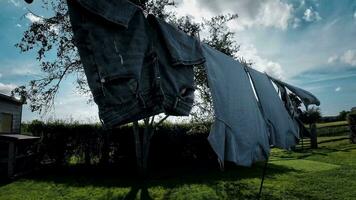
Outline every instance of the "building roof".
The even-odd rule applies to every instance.
[[[20,104],[20,105],[24,104],[24,102],[20,100],[15,98],[15,97],[8,96],[0,93],[0,101],[4,101],[16,104]]]
[[[0,140],[7,141],[16,141],[23,140],[21,141],[28,140],[39,140],[40,138],[41,137],[32,136],[17,134],[0,134]]]

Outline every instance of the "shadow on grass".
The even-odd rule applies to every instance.
[[[140,191],[140,199],[143,200],[152,200],[154,199],[150,196],[147,185],[146,183],[140,183],[142,184],[137,184],[131,187],[130,191],[129,192],[123,199],[124,200],[133,200],[137,199],[137,195]]]
[[[0,176],[0,187],[4,186],[12,182],[11,181],[11,180],[6,177]]]
[[[183,165],[174,168],[156,169],[150,169],[149,177],[145,182],[136,175],[135,168],[124,169],[117,167],[105,167],[95,166],[89,167],[80,165],[58,168],[50,168],[44,169],[21,179],[42,182],[49,182],[59,184],[63,184],[72,187],[101,187],[130,188],[130,190],[123,199],[127,199],[127,200],[136,199],[137,194],[140,194],[140,199],[152,199],[147,189],[156,186],[161,187],[167,191],[165,195],[170,196],[169,191],[173,190],[178,187],[188,184],[204,184],[209,186],[213,186],[220,181],[228,181],[235,182],[237,188],[244,187],[243,183],[239,184],[239,180],[257,178],[261,178],[262,171],[264,163],[258,163],[250,168],[233,166],[232,164],[227,164],[224,172],[217,168],[210,167]],[[267,177],[271,177],[277,174],[281,174],[291,172],[297,170],[278,165],[271,164],[268,165]],[[103,199],[122,199],[122,198],[109,195]],[[258,191],[259,184],[256,184],[256,194]]]
[[[320,146],[316,149],[309,149],[311,148],[301,150],[287,151],[275,152],[273,156],[275,158],[272,160],[288,160],[301,159],[305,159],[309,157],[317,155],[322,156],[327,156],[332,153],[339,152],[345,152],[345,153],[353,151],[351,150],[356,150],[356,145],[352,144],[343,144],[345,143],[340,144],[336,143],[338,142],[346,140],[348,138],[335,138],[337,139],[324,140],[318,143]],[[330,145],[326,146],[327,143],[336,144],[334,145]]]

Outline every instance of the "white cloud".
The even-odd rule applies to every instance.
[[[198,0],[182,0],[179,2],[177,2],[178,4],[177,8],[175,8],[171,11],[175,11],[180,16],[188,16],[193,17],[195,21],[199,22],[203,22],[202,21],[203,18],[207,19],[212,17],[215,15],[210,11],[205,9],[201,9],[201,7],[199,4]]]
[[[28,13],[24,16],[33,23],[42,23],[43,21],[43,19],[42,18],[31,13]]]
[[[9,0],[8,2],[12,4],[17,7],[20,7],[20,2],[17,0]]]
[[[348,64],[352,66],[356,66],[356,50],[349,50],[345,52],[340,58],[341,62]]]
[[[39,68],[32,64],[23,64],[25,65],[21,65],[15,68],[12,68],[9,72],[9,74],[14,75],[20,76],[31,75],[39,75],[40,73]]]
[[[317,11],[316,11],[311,7],[310,7],[306,9],[304,13],[303,19],[308,22],[312,22],[321,20],[322,19]]]
[[[36,61],[28,61],[19,59],[17,60],[4,60],[0,62],[2,76],[33,76],[40,75],[41,73],[39,65]]]
[[[85,123],[95,123],[100,122],[98,115],[98,109],[96,104],[87,104],[88,96],[79,94],[75,91],[70,89],[66,89],[61,91],[56,101],[55,102],[55,106],[51,113],[49,117],[52,117],[60,119],[64,119],[68,120],[73,119]]]
[[[341,55],[340,56],[336,55],[332,56],[328,59],[328,63],[335,63],[337,62],[353,66],[356,66],[356,50],[348,50]]]
[[[0,93],[8,95],[12,93],[10,92],[17,87],[16,85],[12,84],[6,84],[0,83]]]
[[[335,92],[337,92],[341,91],[342,88],[341,87],[337,87],[336,89],[335,87]]]
[[[21,28],[23,26],[20,24],[16,24],[16,28],[17,27]]]
[[[27,19],[33,23],[43,23],[44,21],[44,20],[41,15],[40,17],[38,14],[38,16],[32,13],[27,13],[25,16]],[[59,26],[53,25],[51,25],[50,28],[50,30],[57,34],[59,34]]]
[[[293,22],[293,6],[281,0],[267,0],[263,1],[257,0],[224,0],[224,2],[220,1],[212,0],[182,0],[180,5],[178,7],[185,7],[185,12],[198,18],[199,16],[207,17],[207,12],[209,12],[209,16],[213,16],[217,14],[230,13],[237,13],[239,17],[236,24],[234,24],[234,28],[238,30],[243,30],[250,27],[270,27],[284,30],[288,28],[289,22]],[[204,15],[200,14],[202,11]]]
[[[263,72],[265,72],[270,75],[277,78],[282,79],[284,78],[284,75],[283,70],[281,66],[278,62],[276,62],[260,57],[256,48],[252,45],[246,45],[242,44],[239,51],[238,55],[241,56],[248,61],[252,60],[253,64],[253,67],[257,70]]]
[[[293,21],[292,26],[295,30],[297,28],[300,27],[301,21],[299,18],[295,18]]]
[[[300,7],[303,7],[305,4],[305,0],[302,0],[300,4]]]
[[[275,0],[271,1],[272,0],[264,2],[262,5],[259,11],[259,15],[257,17],[254,22],[255,25],[262,25],[262,26],[278,28],[285,30],[288,26],[289,21],[292,17],[292,13],[293,9],[292,5],[287,4],[280,1]]]
[[[338,60],[338,56],[336,55],[334,55],[330,57],[329,56],[328,63],[333,63],[337,61]]]

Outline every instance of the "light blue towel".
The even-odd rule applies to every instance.
[[[212,147],[217,154],[221,164],[224,160],[233,162],[238,165],[248,166],[257,161],[267,160],[270,148],[267,127],[260,110],[251,85],[249,77],[241,64],[230,57],[212,48],[207,45],[203,45],[203,52],[206,59],[205,67],[206,67],[209,84],[213,99],[215,114],[215,120],[208,139]]]
[[[286,149],[295,146],[299,139],[299,129],[285,107],[282,101],[268,76],[251,68],[247,68],[251,77],[253,83],[262,108],[262,112],[265,119],[269,127],[270,137],[270,143],[275,146]]]

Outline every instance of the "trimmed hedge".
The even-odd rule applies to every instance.
[[[46,123],[36,120],[28,124],[22,124],[23,131],[42,138],[40,144],[40,160],[44,163],[53,163],[59,166],[63,165],[84,164],[88,165],[105,164],[117,165],[131,167],[136,165],[133,132],[132,125],[122,126],[113,130],[107,131],[103,130],[100,124],[90,124],[68,123],[60,121]],[[165,123],[157,128],[151,142],[149,165],[155,165],[155,168],[164,168],[178,166],[185,164],[197,164],[204,165],[209,163],[210,166],[218,166],[217,158],[210,146],[207,140],[211,124],[176,124]],[[318,136],[325,136],[346,135],[350,131],[347,125],[336,126],[322,127],[317,129]],[[140,132],[143,133],[143,127],[140,125]]]
[[[102,129],[100,125],[96,124],[85,124],[57,122],[46,123],[39,121],[34,121],[31,123],[23,125],[24,132],[29,132],[36,136],[42,137],[40,144],[40,151],[42,163],[54,163],[59,166],[62,165],[81,164],[94,165],[102,163],[119,165],[128,167],[135,166],[136,162],[135,157],[135,151],[132,125],[124,126],[108,131]],[[151,142],[149,164],[158,167],[166,167],[193,163],[198,164],[215,163],[218,167],[217,158],[215,154],[208,143],[207,139],[209,132],[210,124],[182,124],[176,125],[165,123],[157,128]],[[143,128],[140,124],[140,132],[143,133]]]

